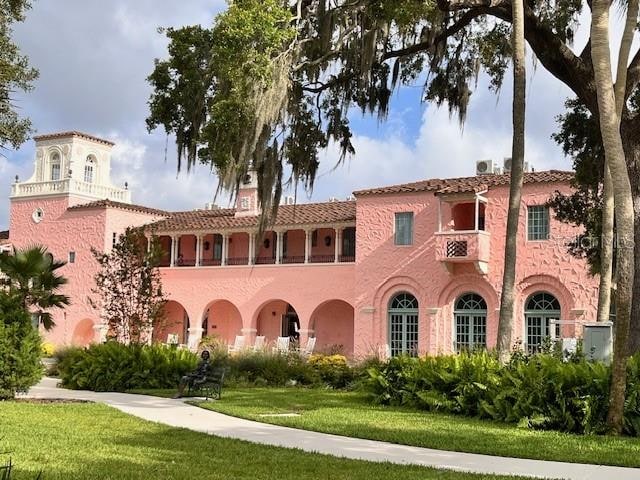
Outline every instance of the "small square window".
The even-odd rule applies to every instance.
[[[72,264],[75,263],[76,257],[76,252],[72,252],[74,251],[70,252],[69,253],[68,259],[69,259],[68,263]]]
[[[527,225],[528,241],[549,240],[549,208],[542,205],[537,205],[533,206],[529,206],[528,211]]]
[[[395,245],[413,245],[413,224],[414,216],[413,212],[401,212],[395,214],[395,224],[394,239]]]
[[[250,202],[248,197],[244,197],[240,199],[240,205],[242,210],[249,210],[250,208]]]

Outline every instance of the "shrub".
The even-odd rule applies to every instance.
[[[42,378],[43,368],[40,362],[41,348],[41,339],[39,334],[32,325],[30,316],[24,309],[18,300],[5,294],[0,293],[0,399],[11,399],[19,392],[23,392],[35,384]]]
[[[41,351],[42,357],[49,358],[53,357],[55,352],[55,347],[52,343],[48,342],[44,341],[46,342],[42,342],[41,349]]]
[[[189,351],[160,345],[147,346],[137,345],[125,345],[114,342],[102,343],[83,348],[68,348],[58,365],[62,385],[68,388],[98,391],[123,391],[135,389],[172,388],[177,386],[181,377],[194,369],[197,363],[197,356]]]
[[[383,364],[369,368],[366,387],[373,401],[381,404],[410,405],[421,409],[480,417],[515,423],[527,428],[553,429],[575,433],[604,433],[608,404],[610,368],[604,364],[586,361],[583,357],[566,362],[554,355],[517,356],[507,366],[501,366],[493,355],[488,353],[473,353],[448,356],[417,358],[402,357],[394,358]],[[625,408],[625,433],[640,436],[640,356],[630,359]]]
[[[354,370],[348,366],[346,357],[337,354],[328,356],[322,355],[313,355],[309,358],[308,363],[318,376],[321,382],[334,388],[343,388],[351,384],[354,379]]]

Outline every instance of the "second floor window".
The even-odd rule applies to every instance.
[[[413,245],[413,224],[414,216],[413,212],[402,212],[395,214],[395,230],[394,241],[395,245]]]
[[[61,169],[60,156],[56,153],[52,155],[51,160],[51,179],[52,181],[56,181],[60,180],[61,176]]]
[[[528,207],[528,241],[545,240],[549,240],[549,208],[542,205]]]

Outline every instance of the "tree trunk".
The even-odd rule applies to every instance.
[[[616,298],[617,314],[615,325],[614,355],[607,423],[611,433],[620,434],[622,430],[626,382],[626,367],[628,356],[628,342],[632,291],[633,285],[634,251],[633,246],[634,224],[634,215],[630,181],[625,161],[619,118],[617,114],[611,66],[609,36],[609,14],[610,2],[606,0],[594,0],[592,5],[591,48],[597,94],[600,126],[606,158],[606,162],[609,166],[614,188],[614,198],[618,237],[617,270],[618,285]]]
[[[599,293],[597,311],[597,321],[601,322],[609,320],[610,316],[613,264],[613,248],[614,208],[613,185],[609,168],[605,161],[604,174],[603,203],[602,218],[602,230],[600,254],[601,258]]]
[[[634,258],[635,264],[634,269],[635,275],[633,288],[631,317],[630,321],[629,354],[632,355],[640,352],[640,132],[636,131],[630,131],[628,123],[623,122],[621,131],[629,176],[631,183],[634,205],[635,223],[634,221],[635,241],[634,245],[635,253]]]
[[[508,360],[510,353],[514,320],[515,281],[517,255],[517,240],[520,211],[524,169],[526,85],[525,56],[524,25],[524,7],[523,0],[512,0],[513,16],[512,34],[513,56],[513,118],[512,163],[511,169],[508,213],[504,259],[504,267],[501,298],[497,345],[500,361],[504,363]]]

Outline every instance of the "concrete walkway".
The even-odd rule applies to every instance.
[[[578,480],[640,480],[640,469],[520,459],[465,453],[452,452],[373,441],[307,431],[261,423],[232,417],[186,404],[182,401],[148,396],[117,393],[101,393],[68,390],[56,388],[56,379],[46,378],[29,392],[28,396],[33,398],[86,400],[103,403],[129,414],[151,421],[223,437],[282,447],[293,448],[352,459],[417,465],[487,474],[517,475],[531,477]]]

